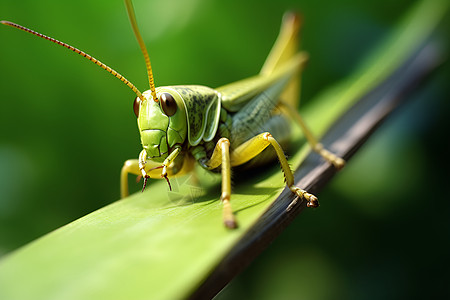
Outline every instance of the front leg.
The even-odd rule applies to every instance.
[[[164,161],[162,165],[158,167],[153,168],[153,169],[157,169],[162,168],[161,177],[166,179],[167,182],[169,186],[170,191],[171,189],[171,187],[170,182],[168,178],[168,174],[167,169],[168,171],[168,166],[172,164],[181,151],[181,147],[177,146],[175,148]],[[144,183],[143,191],[145,188],[145,182]]]
[[[181,169],[176,168],[176,169],[170,168],[173,162],[181,151],[181,147],[175,147],[173,151],[169,155],[162,164],[147,159],[147,154],[145,150],[142,150],[138,160],[134,159],[127,160],[121,170],[121,199],[129,195],[128,180],[128,174],[135,174],[144,178],[144,189],[148,178],[153,178],[157,179],[162,178],[166,179],[170,187],[170,183],[167,176],[176,174],[181,175],[190,171],[193,167],[192,163],[185,161]]]
[[[138,176],[142,176],[142,172],[140,168],[140,163],[138,159],[128,159],[124,164],[121,170],[121,185],[120,183],[121,189],[121,198],[126,198],[129,194],[128,174],[133,174]],[[145,173],[151,178],[161,178],[161,171],[155,167],[158,167],[162,164],[151,161],[147,161],[145,165]]]

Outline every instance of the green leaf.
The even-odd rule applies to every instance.
[[[189,297],[230,253],[243,246],[243,237],[258,236],[258,225],[270,221],[267,214],[284,189],[283,176],[277,166],[268,166],[261,172],[249,173],[251,178],[243,180],[243,176],[237,173],[231,202],[239,223],[239,229],[227,230],[222,224],[222,207],[220,201],[220,176],[199,170],[198,179],[190,176],[172,181],[174,191],[170,192],[165,181],[152,181],[146,192],[136,194],[107,206],[54,231],[8,255],[0,261],[0,299],[176,299]],[[340,117],[365,96],[377,91],[412,59],[425,46],[448,9],[448,1],[424,1],[419,3],[389,39],[377,49],[357,71],[345,81],[321,94],[303,111],[308,123],[316,134],[324,135]],[[309,153],[301,133],[297,130],[294,135],[293,150],[289,159],[292,166],[298,166]],[[292,201],[293,195],[284,195],[285,199]],[[198,186],[193,183],[197,180],[201,182]],[[276,214],[272,220],[278,220]]]

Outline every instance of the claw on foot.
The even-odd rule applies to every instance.
[[[170,192],[171,191],[172,191],[171,185],[167,175],[167,172],[164,171],[165,166],[163,165],[155,167],[154,167],[149,170],[150,171],[158,169],[161,169],[162,167],[163,171],[161,175],[161,178],[165,178],[168,184]]]
[[[338,170],[340,170],[344,167],[346,163],[345,160],[340,157],[336,156],[335,156],[331,163],[332,163],[334,167]]]
[[[230,220],[224,220],[224,224],[227,228],[232,229],[238,228],[237,227],[237,223],[234,219],[234,218]]]
[[[315,208],[319,206],[319,203],[318,198],[313,195],[309,194],[311,196],[308,200],[307,205],[307,207],[313,207]]]
[[[145,188],[146,188],[147,182],[150,177],[149,175],[145,175],[144,177],[144,181],[142,191],[140,192],[144,192]]]
[[[301,199],[303,200],[303,199],[307,201],[307,207],[317,207],[319,206],[319,202],[317,197],[295,186],[292,186],[288,188]],[[288,206],[287,211],[291,210],[296,204],[298,201],[297,197],[292,203]]]
[[[318,145],[317,143],[313,149],[313,150],[318,153],[326,160],[330,163],[338,170],[342,169],[345,165],[345,160],[333,153],[324,148],[322,144],[318,143]]]
[[[165,178],[169,186],[169,190],[172,191],[171,185],[169,180],[167,174],[160,176],[164,178]]]
[[[221,200],[223,204],[223,218],[224,224],[227,228],[232,229],[234,229],[238,227],[237,223],[230,204],[230,195],[225,193],[226,194],[222,194],[221,199]]]

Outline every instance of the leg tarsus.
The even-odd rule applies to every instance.
[[[222,193],[221,201],[222,199],[223,207],[223,218],[224,224],[227,228],[234,229],[238,227],[237,224],[236,220],[231,208],[230,199],[229,195],[225,195],[225,198],[223,194]]]
[[[315,207],[319,206],[317,197],[299,188],[294,185],[294,176],[282,149],[278,143],[269,132],[265,132],[258,135],[236,148],[231,154],[231,165],[239,165],[244,163],[256,156],[267,147],[271,145],[276,153],[282,169],[286,182],[286,184],[293,193],[298,197],[289,205],[288,210],[290,210],[297,202],[299,198],[307,201],[307,207]]]
[[[297,111],[295,107],[284,101],[279,101],[279,107],[285,114],[290,116],[299,126],[304,134],[307,141],[313,150],[334,166],[338,170],[342,169],[345,165],[345,160],[324,148],[322,144],[318,142],[318,141],[301,116],[299,112]]]
[[[295,200],[291,202],[287,208],[287,211],[289,211],[297,204],[298,200],[299,199],[306,200],[307,202],[307,207],[317,207],[319,206],[319,202],[317,197],[295,186],[291,186],[289,187],[292,192],[298,196],[298,198],[294,199]]]
[[[172,191],[171,185],[169,179],[167,175],[167,172],[166,174],[161,176],[164,178],[165,178],[168,184],[170,192],[171,191]]]
[[[144,178],[143,188],[142,188],[141,192],[144,192],[145,188],[146,188],[147,182],[150,177],[149,175],[145,175]]]
[[[318,143],[314,145],[313,150],[319,154],[326,160],[330,163],[338,170],[342,169],[345,165],[346,164],[345,160],[333,153],[324,148],[322,144]]]

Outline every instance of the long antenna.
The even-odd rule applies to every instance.
[[[158,97],[157,99],[156,93],[153,75],[150,60],[145,44],[139,31],[139,30],[136,19],[135,14],[131,0],[124,0],[129,18],[134,32],[142,52],[144,56],[145,61],[148,75],[149,84],[153,100],[158,103]]]
[[[97,59],[86,53],[68,44],[47,36],[25,27],[11,22],[2,20],[1,22],[2,24],[16,28],[32,34],[36,36],[40,37],[57,44],[75,52],[76,53],[84,57],[93,62],[123,82],[136,93],[136,94],[143,102],[144,98],[142,94],[134,85],[118,72],[108,66]]]

